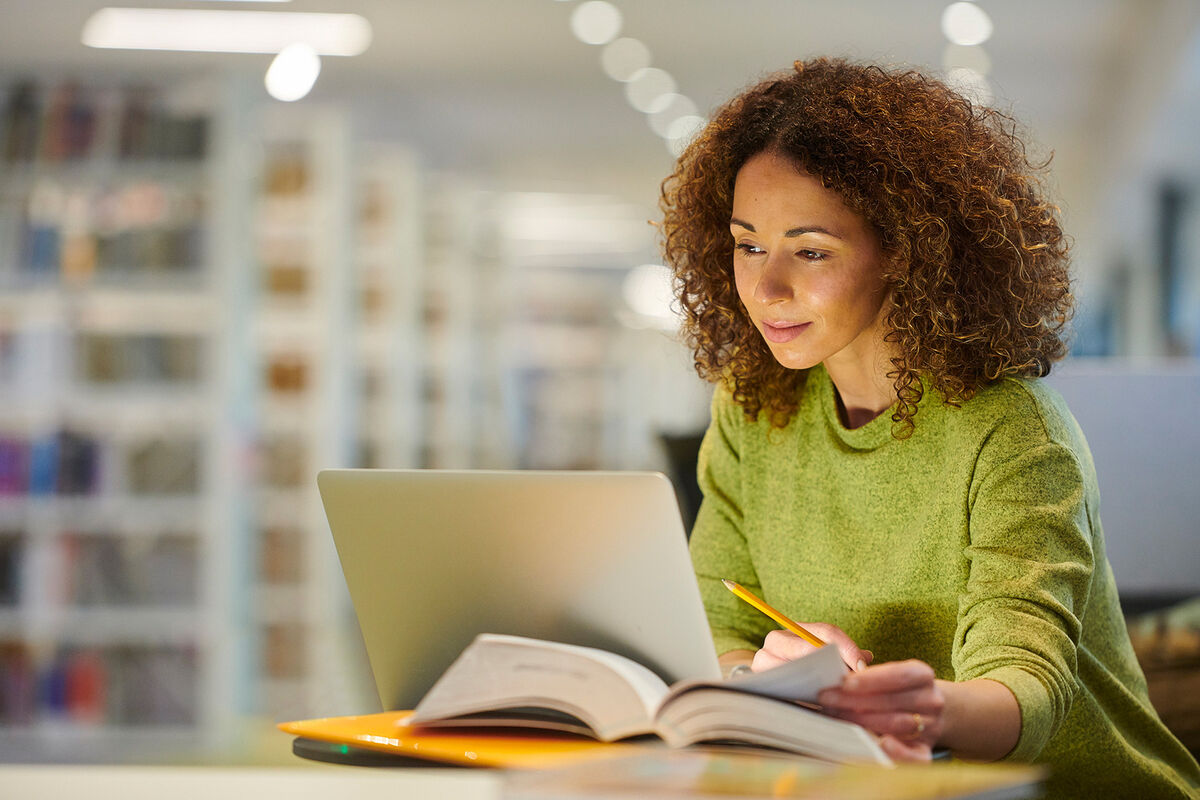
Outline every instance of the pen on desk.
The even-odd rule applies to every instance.
[[[723,584],[736,596],[749,604],[785,628],[814,646],[818,647],[825,646],[825,642],[755,595],[736,582],[726,579],[722,579]],[[860,659],[855,667],[855,671],[862,671],[866,666],[865,662]]]

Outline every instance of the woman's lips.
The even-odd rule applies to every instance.
[[[787,343],[796,338],[812,324],[810,323],[768,322],[764,320],[761,325],[764,338],[773,343]]]

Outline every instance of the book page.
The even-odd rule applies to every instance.
[[[837,762],[862,761],[884,765],[892,764],[873,735],[857,724],[833,718],[785,700],[709,687],[697,689],[675,697],[661,708],[657,722],[660,735],[670,745],[676,747],[707,741],[735,741],[776,748]]]
[[[826,645],[799,659],[787,662],[771,669],[718,682],[698,681],[684,681],[673,686],[669,696],[662,702],[668,702],[674,697],[697,688],[716,688],[787,700],[816,703],[819,691],[825,688],[838,685],[849,670],[835,645]]]
[[[419,703],[412,719],[414,724],[428,725],[447,718],[507,709],[547,708],[576,717],[594,730],[598,738],[607,740],[651,732],[653,714],[667,690],[666,684],[651,671],[623,657],[600,650],[508,635],[481,634],[468,646]],[[486,719],[476,718],[481,725]]]
[[[643,665],[623,656],[605,650],[553,642],[542,642],[548,649],[578,654],[605,665],[624,679],[637,695],[648,716],[652,715],[668,692],[668,686],[658,675]],[[504,637],[517,640],[523,637]],[[485,634],[490,637],[499,635]]]
[[[725,685],[731,689],[775,698],[816,703],[818,694],[822,689],[838,685],[849,671],[836,645],[828,644],[799,659],[784,663],[774,668],[729,679]]]

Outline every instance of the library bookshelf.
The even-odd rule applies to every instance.
[[[228,289],[216,257],[214,211],[222,203],[215,185],[227,133],[213,124],[213,110],[179,109],[148,88],[87,87],[67,82],[45,87],[19,82],[8,87],[3,121],[0,196],[0,592],[0,741],[6,760],[108,760],[123,752],[143,757],[193,750],[219,738],[232,667],[221,594],[231,521],[227,494],[213,477],[226,474],[226,407],[219,391],[223,329],[215,323]]]
[[[189,759],[236,746],[245,723],[377,711],[368,668],[315,484],[316,471],[328,467],[555,468],[662,468],[652,434],[664,423],[703,425],[708,399],[688,381],[686,355],[661,332],[630,329],[619,320],[621,279],[629,267],[655,257],[645,213],[602,196],[516,191],[461,174],[432,171],[408,146],[361,141],[345,108],[270,104],[251,81],[231,78],[179,93],[105,87],[9,85],[0,148],[0,759],[16,761],[137,761]]]

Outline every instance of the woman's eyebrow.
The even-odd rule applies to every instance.
[[[789,229],[784,234],[784,238],[794,238],[807,233],[821,233],[836,238],[843,238],[829,229],[819,226],[802,226]],[[751,232],[757,232],[752,224],[735,218],[731,218],[731,225],[737,225]]]

